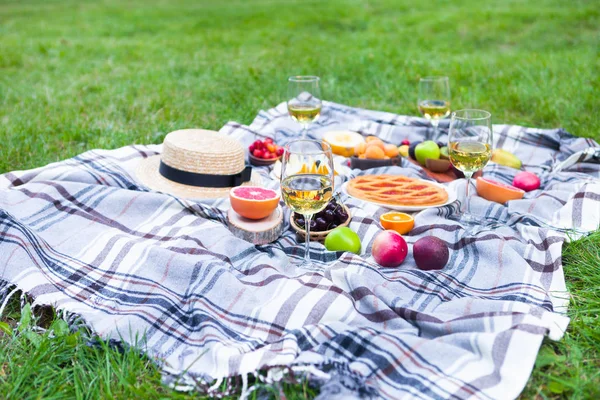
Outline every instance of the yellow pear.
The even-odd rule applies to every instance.
[[[510,167],[517,169],[521,168],[522,164],[521,160],[517,158],[514,154],[502,149],[494,149],[492,156],[491,161],[496,163],[502,165]]]

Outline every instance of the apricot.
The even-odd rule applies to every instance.
[[[379,138],[375,138],[368,142],[367,143],[367,147],[373,146],[377,146],[378,147],[382,150],[384,150],[384,146],[385,146],[384,142],[380,139]]]
[[[379,147],[375,145],[368,145],[365,154],[366,158],[371,159],[384,159],[385,155],[384,150]]]
[[[392,144],[386,144],[384,147],[384,149],[385,155],[391,158],[393,157],[397,157],[399,153],[398,149],[399,148]]]
[[[365,142],[361,142],[363,143],[359,143],[355,146],[354,151],[355,156],[358,156],[365,153],[366,149],[366,145],[367,146]]]

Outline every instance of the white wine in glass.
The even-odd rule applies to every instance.
[[[449,149],[449,154],[451,152],[452,162],[455,167],[464,173],[469,173],[473,174],[479,170],[483,169],[487,164],[491,157],[492,151],[491,145],[487,143],[464,141],[459,141],[455,142],[451,142]]]
[[[282,159],[281,182],[282,197],[285,203],[292,211],[303,215],[305,223],[305,255],[300,267],[307,267],[311,266],[310,255],[310,226],[313,215],[325,209],[333,194],[334,171],[331,147],[326,143],[310,140],[298,140],[290,142],[285,148]],[[310,170],[313,165],[319,173],[304,173],[301,171]]]
[[[293,76],[288,78],[288,98],[287,105],[289,114],[292,119],[302,125],[302,138],[305,138],[310,124],[317,120],[321,113],[322,105],[320,87],[320,78],[316,76]]]
[[[288,112],[292,119],[297,122],[303,125],[307,125],[311,123],[317,119],[320,115],[321,109],[321,104],[314,105],[306,104],[288,104]]]
[[[434,128],[434,133],[432,137],[428,137],[427,139],[437,140],[439,120],[446,117],[450,114],[450,95],[449,78],[444,76],[422,77],[419,83],[419,95],[418,104],[419,112],[428,120],[429,120]]]
[[[331,180],[328,176],[317,174],[301,174],[289,176],[281,182],[282,188],[282,193],[284,201],[292,211],[304,215],[313,215],[319,212],[325,208],[332,197],[333,187]]]
[[[448,148],[450,161],[454,167],[463,172],[466,178],[465,206],[460,215],[459,221],[466,224],[481,224],[482,222],[470,214],[469,209],[469,188],[473,174],[477,171],[483,169],[490,159],[492,155],[493,133],[490,113],[484,110],[468,109],[456,111],[452,113],[448,137]]]

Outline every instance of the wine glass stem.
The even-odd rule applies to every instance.
[[[306,139],[308,132],[308,124],[302,124],[302,139]]]
[[[311,263],[310,254],[310,223],[312,219],[312,214],[307,214],[309,215],[304,215],[306,229],[305,240],[305,249],[304,260],[304,264],[309,263]]]
[[[470,205],[469,190],[473,173],[472,172],[468,173],[466,172],[464,173],[466,180],[465,201],[465,205],[464,209],[463,214],[468,215],[470,215]]]
[[[434,128],[432,137],[430,140],[436,141],[438,136],[438,131],[439,119],[437,118],[433,118],[431,121],[433,128]]]

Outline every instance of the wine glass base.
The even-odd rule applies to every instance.
[[[449,215],[448,219],[458,222],[465,228],[466,233],[472,234],[476,233],[492,224],[491,222],[481,218],[476,217],[470,214]]]
[[[312,262],[311,261],[301,260],[290,260],[290,265],[296,268],[309,269],[314,269],[314,266]]]

